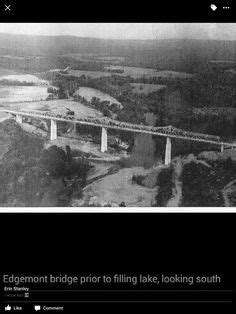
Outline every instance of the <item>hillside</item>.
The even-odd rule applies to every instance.
[[[92,56],[96,55],[104,56],[125,57],[124,64],[128,66],[140,66],[144,67],[182,71],[193,72],[201,68],[206,61],[217,60],[228,60],[235,61],[236,41],[202,40],[180,39],[150,40],[118,40],[91,38],[83,38],[71,36],[39,36],[0,34],[0,56],[45,56],[66,55],[66,59],[71,53],[75,59],[75,54],[84,54]]]

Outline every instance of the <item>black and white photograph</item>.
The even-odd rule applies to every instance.
[[[222,313],[229,313],[234,302],[235,288],[235,260],[233,252],[235,235],[236,187],[236,28],[234,0],[193,2],[174,1],[143,4],[94,2],[94,3],[40,1],[36,2],[4,0],[0,2],[0,234],[1,242],[0,293],[1,297],[0,308],[4,312],[19,311],[23,313],[54,311],[67,313],[98,312],[108,309],[149,311],[172,308],[175,312],[186,307],[209,309],[211,313],[222,308]]]
[[[236,207],[236,23],[0,23],[0,208],[50,207],[67,208],[113,207],[146,208]]]

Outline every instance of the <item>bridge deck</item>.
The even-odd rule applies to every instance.
[[[233,147],[236,147],[236,144],[223,142],[221,141],[219,136],[210,135],[206,134],[191,132],[176,128],[172,126],[156,127],[134,124],[123,122],[104,117],[105,118],[80,118],[72,116],[65,116],[61,114],[54,114],[46,112],[24,111],[1,110],[7,113],[15,115],[20,115],[44,119],[59,121],[67,122],[71,122],[84,125],[88,125],[98,127],[102,127],[106,128],[132,132],[149,134],[157,136],[167,137],[200,142],[203,142],[216,145],[221,145]]]

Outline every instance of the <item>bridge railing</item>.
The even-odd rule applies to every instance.
[[[72,122],[80,124],[89,125],[99,127],[114,129],[139,133],[144,133],[158,136],[174,138],[194,141],[207,143],[215,145],[219,145],[229,147],[236,147],[236,144],[224,142],[222,142],[219,136],[210,135],[196,132],[186,131],[170,126],[156,127],[139,124],[133,124],[111,119],[105,117],[99,118],[95,118],[89,117],[81,118],[73,116],[65,116],[62,114],[57,114],[46,112],[24,111],[2,110],[3,111],[15,115],[20,115],[53,120],[67,122]]]

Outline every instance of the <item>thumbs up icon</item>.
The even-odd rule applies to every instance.
[[[11,311],[11,307],[12,306],[8,305],[5,307],[5,311]]]

